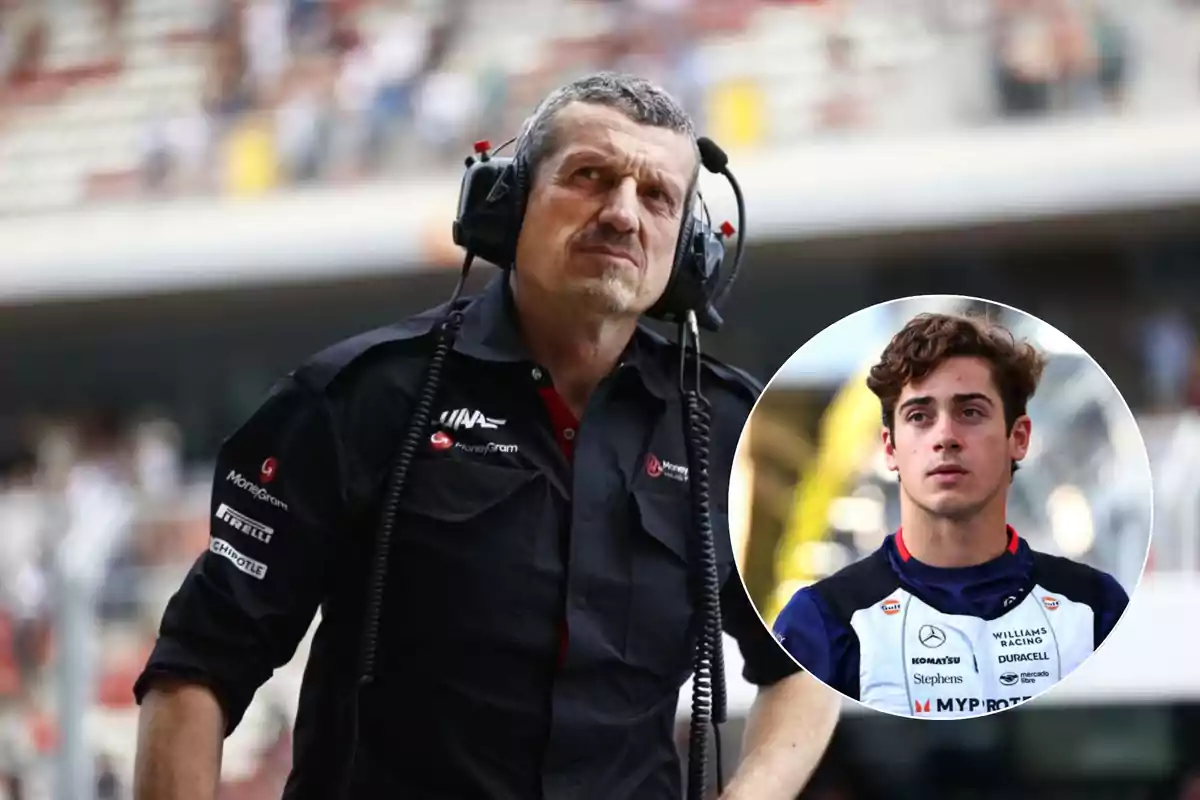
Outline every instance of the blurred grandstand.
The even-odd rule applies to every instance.
[[[376,0],[0,0],[0,708],[0,798],[127,798],[137,714],[129,692],[168,596],[206,541],[211,458],[221,438],[248,414],[273,380],[326,343],[439,302],[454,284],[449,229],[461,160],[475,139],[507,140],[541,94],[566,77],[602,66],[629,69],[661,80],[686,101],[702,128],[730,151],[749,209],[747,267],[726,311],[729,324],[706,348],[769,378],[808,337],[856,309],[905,294],[954,291],[1007,302],[1050,321],[1095,356],[1129,401],[1149,446],[1156,490],[1151,573],[1111,646],[1060,688],[1021,711],[950,726],[850,714],[808,798],[1181,798],[1200,761],[1200,683],[1190,610],[1200,604],[1200,159],[1200,2],[1181,0],[496,0],[490,3]],[[226,748],[223,799],[276,797],[289,764],[289,728],[306,647],[264,689]],[[764,429],[769,445],[746,461],[730,507],[745,510],[738,538],[780,535],[808,444]],[[729,648],[733,716],[726,739],[730,762],[749,697]],[[778,410],[816,423],[829,397],[816,391]],[[719,185],[708,198],[716,216],[732,216],[732,199]],[[769,567],[748,564],[750,584]]]

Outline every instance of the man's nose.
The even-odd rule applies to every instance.
[[[952,419],[944,418],[937,423],[935,431],[935,450],[939,451],[948,450],[956,451],[961,449],[961,439],[958,432],[957,427]]]
[[[599,217],[600,222],[623,234],[636,233],[639,225],[638,198],[636,181],[631,178],[626,178],[615,185],[607,195]]]

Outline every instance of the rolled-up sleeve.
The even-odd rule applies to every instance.
[[[342,459],[332,415],[324,398],[289,377],[277,384],[261,407],[222,445],[217,458],[208,521],[210,532],[207,549],[198,557],[165,608],[155,646],[133,689],[138,704],[157,679],[168,677],[209,686],[219,700],[226,717],[226,736],[237,727],[258,688],[269,679],[273,671],[289,661],[308,629],[328,585],[344,506]]]
[[[722,591],[722,615],[724,628],[738,643],[743,659],[743,677],[747,682],[759,686],[769,685],[802,670],[793,659],[788,656],[756,611],[741,580],[734,574],[726,583]]]

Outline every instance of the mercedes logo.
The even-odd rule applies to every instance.
[[[946,642],[946,634],[938,627],[926,624],[919,629],[918,638],[921,644],[931,649],[940,647]]]

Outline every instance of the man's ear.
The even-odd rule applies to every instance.
[[[1022,415],[1014,421],[1009,437],[1009,454],[1012,460],[1019,462],[1024,459],[1028,452],[1031,438],[1031,419],[1026,415]]]
[[[895,457],[894,433],[885,425],[881,432],[881,437],[884,448],[885,459],[887,467],[890,471],[897,472],[898,468]]]

